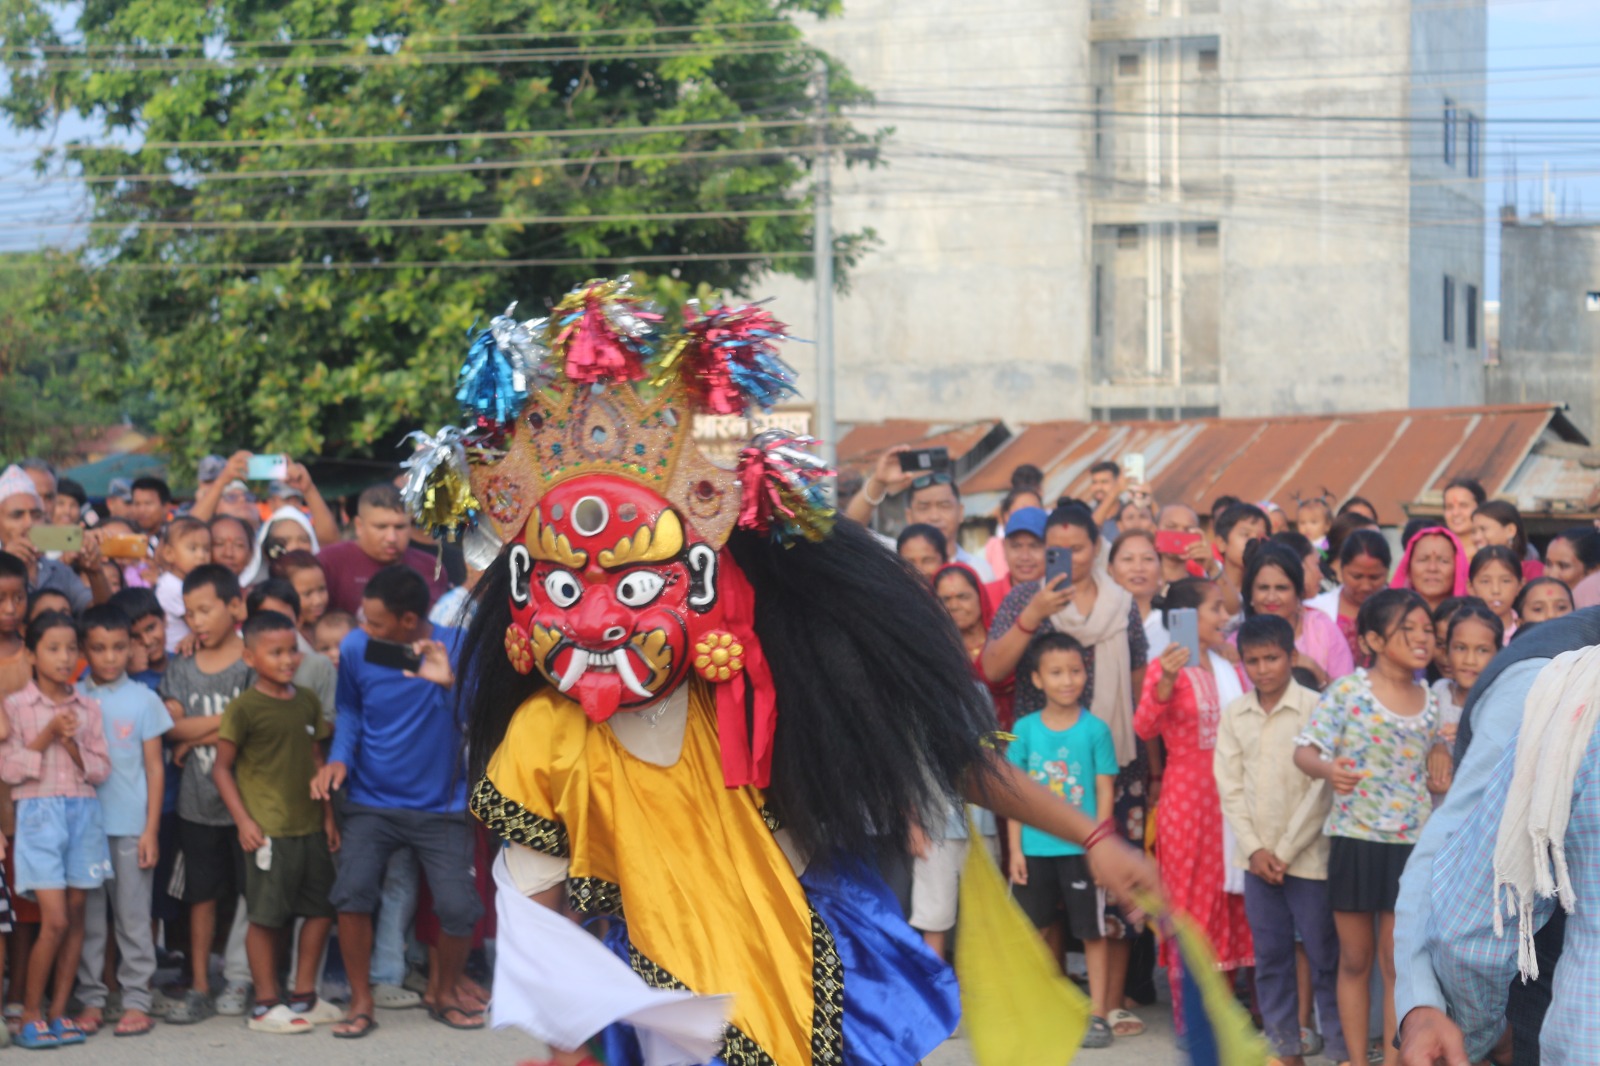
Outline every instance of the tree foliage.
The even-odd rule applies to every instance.
[[[153,425],[180,459],[240,445],[303,454],[383,454],[400,430],[450,416],[452,375],[473,322],[512,301],[551,297],[588,277],[623,272],[617,260],[637,260],[663,295],[705,286],[739,292],[766,270],[806,274],[811,237],[808,172],[814,157],[813,73],[825,60],[804,46],[793,13],[829,14],[835,0],[457,0],[427,4],[406,0],[91,0],[68,7],[34,0],[0,0],[9,88],[0,105],[18,126],[41,130],[70,110],[101,124],[106,136],[56,149],[40,165],[82,176],[92,193],[94,227],[78,254],[83,283],[115,288],[126,355],[94,386],[106,401],[149,395],[159,409]],[[833,120],[829,137],[866,159],[874,141]],[[863,96],[837,64],[828,64],[830,94],[839,103]],[[841,237],[835,254],[846,268],[871,235]],[[595,222],[529,222],[578,216]]]

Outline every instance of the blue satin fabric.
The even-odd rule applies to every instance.
[[[831,930],[844,970],[844,1049],[846,1066],[914,1066],[954,1033],[960,1014],[958,987],[953,970],[927,948],[920,935],[908,926],[892,892],[875,870],[855,860],[844,860],[827,867],[812,866],[800,879],[811,904]],[[642,1066],[642,1058],[630,1025],[609,1026],[600,1039],[608,1066]],[[604,943],[623,960],[629,959],[625,923],[613,919]],[[726,1066],[719,1057],[707,1066]]]

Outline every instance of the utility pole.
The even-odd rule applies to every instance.
[[[827,60],[820,58],[814,76],[816,109],[814,171],[814,216],[815,344],[817,356],[816,410],[818,427],[815,434],[822,442],[823,456],[830,466],[837,466],[837,445],[835,391],[835,356],[833,338],[833,246],[831,223],[831,152],[828,133],[829,107]]]

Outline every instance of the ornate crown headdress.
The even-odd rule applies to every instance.
[[[787,541],[796,538],[821,539],[835,518],[822,484],[833,471],[806,449],[814,439],[773,430],[760,433],[740,453],[737,471],[715,464],[693,441],[695,414],[746,415],[796,394],[793,371],[776,353],[787,329],[759,305],[685,307],[683,330],[668,333],[658,308],[633,293],[629,278],[591,280],[567,293],[546,318],[516,321],[514,304],[473,335],[455,394],[471,424],[410,435],[417,452],[403,464],[410,472],[402,493],[414,517],[440,539],[463,539],[470,563],[483,568],[520,529],[544,492],[574,476],[607,472],[638,482],[666,497],[706,543],[719,548],[736,525]]]

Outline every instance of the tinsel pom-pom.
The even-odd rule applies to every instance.
[[[821,458],[803,449],[818,442],[812,437],[798,436],[779,430],[768,430],[758,435],[740,454],[738,467],[742,498],[738,527],[767,535],[783,544],[802,538],[819,542],[831,532],[837,515],[827,498],[826,481],[834,473]]]
[[[473,335],[467,358],[459,373],[456,398],[468,416],[496,427],[503,427],[514,421],[523,408],[531,389],[540,387],[548,381],[551,372],[547,364],[549,350],[544,342],[548,321],[541,319],[518,322],[512,316],[517,305],[514,301],[504,313],[492,319],[488,327]]]
[[[661,340],[659,310],[648,301],[632,294],[632,281],[625,276],[618,279],[594,279],[573,290],[556,305],[551,316],[549,345],[553,358],[561,364],[569,380],[580,383],[638,381],[646,378],[646,365],[658,357]]]
[[[661,384],[674,372],[688,385],[702,413],[747,416],[753,407],[768,411],[781,400],[796,395],[795,372],[780,358],[775,343],[788,339],[785,326],[759,305],[726,306],[717,305],[704,312],[693,301],[685,311],[685,332],[681,342],[664,355],[656,376]]]
[[[408,473],[400,495],[409,513],[431,536],[454,542],[461,534],[477,528],[481,507],[472,490],[463,429],[451,426],[442,429],[433,437],[415,430],[406,437],[417,446],[413,455],[401,464]]]

